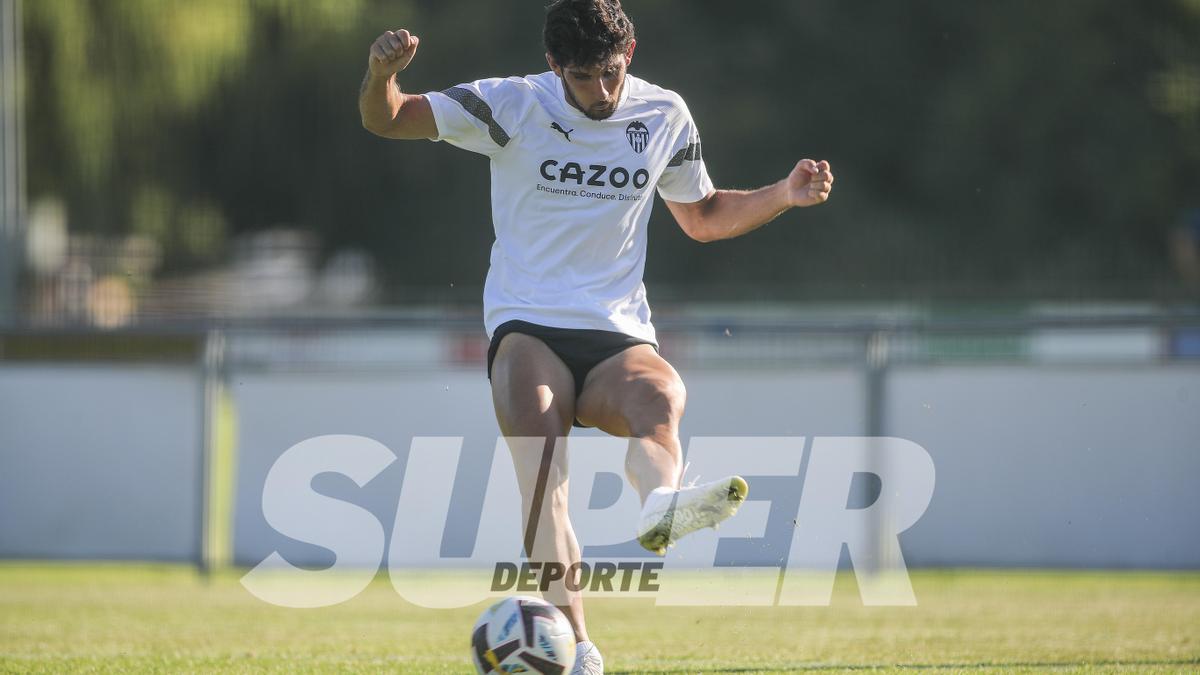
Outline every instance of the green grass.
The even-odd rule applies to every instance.
[[[832,605],[824,608],[746,607],[669,608],[643,599],[589,599],[589,631],[604,653],[609,673],[723,673],[846,672],[885,669],[907,672],[1200,672],[1200,573],[925,571],[912,574],[919,607],[863,608],[852,575],[839,578]],[[468,631],[483,604],[460,610],[426,610],[405,602],[382,576],[361,595],[339,606],[307,610],[276,608],[253,597],[238,584],[238,573],[221,574],[205,582],[188,568],[170,566],[0,563],[0,672],[390,672],[427,674],[472,672],[466,647]]]

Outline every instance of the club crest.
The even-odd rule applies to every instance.
[[[637,153],[642,153],[648,144],[649,140],[649,131],[645,124],[640,121],[633,121],[627,127],[626,132],[628,141],[632,149]]]

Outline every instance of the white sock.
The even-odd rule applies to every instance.
[[[664,501],[669,502],[674,496],[676,492],[673,488],[662,486],[652,490],[646,499],[643,505],[643,511],[654,508],[664,503]]]

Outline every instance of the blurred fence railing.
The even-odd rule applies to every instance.
[[[766,315],[755,310],[677,309],[655,319],[662,353],[677,366],[713,368],[835,364],[973,362],[1165,362],[1200,358],[1200,308],[1082,311],[1046,307],[1005,314],[942,315],[894,307],[836,312],[802,310]],[[432,310],[364,313],[324,316],[146,321],[110,330],[81,325],[0,324],[0,360],[38,360],[108,358],[135,359],[142,350],[148,359],[199,357],[206,339],[221,336],[224,362],[244,367],[295,370],[424,370],[477,365],[486,358],[487,342],[477,311],[450,313]],[[177,346],[164,352],[165,343]]]

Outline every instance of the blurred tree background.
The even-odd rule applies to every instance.
[[[782,178],[801,157],[829,158],[839,179],[832,201],[822,208],[791,212],[752,237],[702,246],[685,238],[660,203],[651,224],[647,281],[652,299],[823,299],[1178,298],[1196,294],[1176,247],[1198,246],[1195,238],[1175,236],[1200,200],[1200,0],[954,3],[943,0],[732,3],[714,0],[626,0],[640,40],[632,72],[684,95],[702,131],[710,173],[720,187],[755,187]],[[23,4],[29,201],[58,200],[71,233],[140,237],[159,253],[146,283],[160,283],[231,263],[237,238],[284,228],[308,233],[317,249],[315,266],[346,248],[367,251],[381,277],[381,303],[433,301],[478,302],[492,240],[487,160],[439,143],[383,141],[361,129],[356,100],[371,41],[384,30],[406,27],[423,38],[420,54],[400,82],[410,93],[438,89],[475,78],[545,71],[541,45],[542,3],[435,0],[26,0]]]

